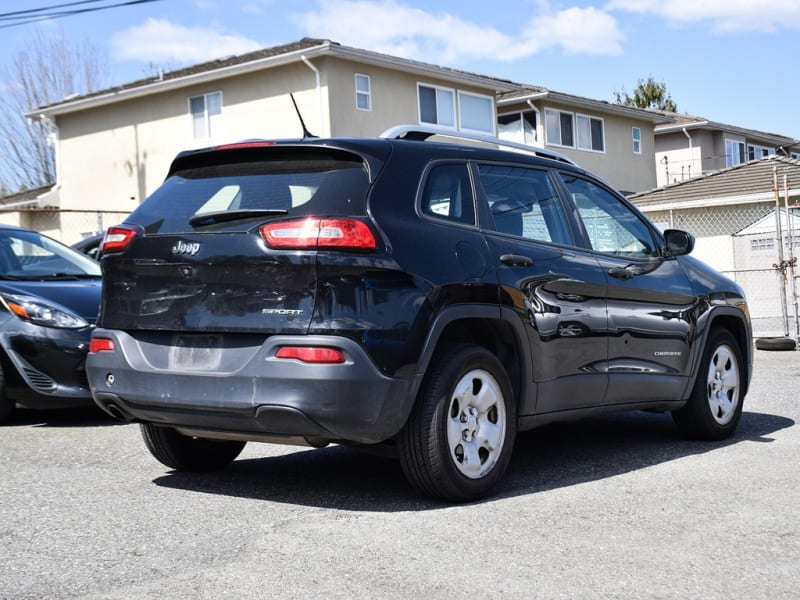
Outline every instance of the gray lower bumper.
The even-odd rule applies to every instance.
[[[365,443],[379,442],[394,436],[404,424],[413,403],[410,393],[413,381],[386,377],[377,368],[358,344],[346,338],[323,336],[274,336],[258,345],[226,344],[224,336],[220,345],[213,348],[180,348],[166,333],[163,340],[152,336],[147,339],[138,339],[123,331],[98,329],[93,336],[113,339],[116,350],[90,354],[87,359],[87,372],[95,403],[115,417],[171,426],[252,435],[254,440],[267,435],[317,437]],[[347,360],[341,364],[314,364],[275,358],[276,349],[286,345],[307,345],[335,347],[344,351]]]

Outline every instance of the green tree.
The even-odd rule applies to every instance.
[[[640,78],[632,96],[629,95],[624,89],[621,91],[615,91],[616,102],[623,105],[646,109],[655,109],[673,112],[677,112],[677,106],[666,90],[666,85],[663,81],[657,83],[651,74],[646,80]]]
[[[79,46],[69,43],[63,32],[52,33],[37,29],[0,70],[0,184],[10,190],[32,189],[55,182],[55,162],[52,124],[45,121],[28,119],[24,114],[32,109],[58,102],[73,94],[85,94],[98,89],[104,85],[108,69],[107,61],[97,48],[87,43]]]

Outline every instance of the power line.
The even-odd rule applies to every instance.
[[[5,24],[0,24],[0,29],[18,26],[63,17],[132,5],[143,4],[162,0],[127,0],[101,6],[85,6],[109,0],[77,0],[48,6],[25,10],[0,13],[0,21],[9,21]],[[84,6],[78,9],[72,7]]]

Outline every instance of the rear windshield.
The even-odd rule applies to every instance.
[[[210,163],[208,157],[199,166],[190,161],[181,161],[185,166],[177,170],[128,218],[126,222],[141,225],[148,234],[186,232],[195,230],[189,221],[194,217],[209,213],[255,210],[274,211],[275,216],[362,216],[366,214],[366,196],[369,184],[368,175],[361,159],[355,156],[320,152],[300,151],[291,154],[272,152],[255,159],[253,153],[244,153],[242,160],[230,161],[231,155],[225,156],[225,162]],[[247,218],[241,218],[242,224],[246,225]]]

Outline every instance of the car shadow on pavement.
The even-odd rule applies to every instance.
[[[94,426],[125,425],[123,421],[112,418],[96,406],[79,406],[81,407],[61,408],[44,410],[18,409],[15,412],[11,421],[3,425],[3,427],[24,426],[59,428]]]
[[[707,453],[744,441],[770,443],[772,434],[795,424],[792,419],[776,415],[745,412],[735,436],[720,442],[693,442],[680,437],[669,414],[633,412],[585,419],[568,423],[553,424],[519,434],[508,471],[493,494],[480,502],[535,493],[611,477],[692,455]],[[272,457],[239,459],[223,472],[200,474],[172,472],[153,480],[159,486],[215,494],[293,504],[346,510],[387,512],[444,508],[451,505],[421,497],[406,483],[398,460],[343,446],[331,446],[321,449],[304,449]]]

